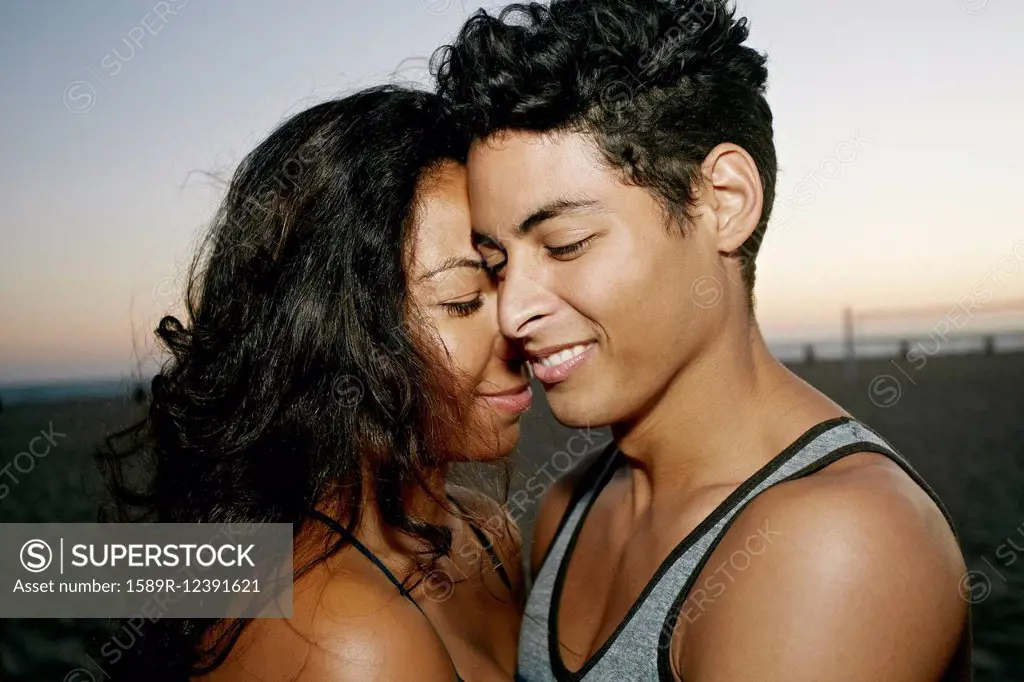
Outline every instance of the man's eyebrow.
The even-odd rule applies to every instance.
[[[600,207],[596,200],[583,198],[575,199],[562,198],[551,201],[537,209],[519,224],[517,230],[520,235],[525,235],[536,226],[550,219],[567,214],[592,212]]]
[[[482,269],[482,262],[478,259],[473,259],[466,257],[455,257],[453,256],[446,259],[437,266],[421,276],[419,279],[421,281],[429,279],[441,273],[452,269],[461,268],[470,268],[476,270]]]
[[[543,205],[522,221],[516,228],[519,235],[524,236],[530,232],[536,226],[550,219],[564,215],[578,213],[591,213],[603,210],[598,200],[584,198],[576,199],[561,198],[553,200]],[[500,249],[501,245],[492,235],[474,226],[472,234],[474,245],[484,245]]]

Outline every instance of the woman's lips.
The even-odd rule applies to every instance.
[[[534,376],[540,381],[546,385],[551,385],[563,381],[595,352],[597,345],[592,342],[585,350],[562,363],[551,367],[546,366],[539,362],[535,361],[530,363]]]
[[[481,397],[493,408],[497,410],[514,414],[518,414],[527,410],[530,406],[532,399],[532,390],[529,383],[520,388],[496,394],[482,394]]]

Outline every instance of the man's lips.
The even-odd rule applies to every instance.
[[[492,393],[481,393],[480,396],[492,407],[498,410],[515,414],[521,413],[528,409],[532,400],[532,391],[529,384],[527,383],[500,392]]]
[[[527,350],[531,358],[531,368],[535,377],[543,383],[549,385],[563,381],[578,367],[593,355],[597,347],[595,342],[587,341],[585,342],[576,342],[549,347],[538,350]]]

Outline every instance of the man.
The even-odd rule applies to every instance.
[[[499,280],[499,318],[504,334],[522,343],[556,417],[567,426],[611,426],[616,446],[590,457],[556,484],[541,502],[532,549],[534,581],[521,632],[518,674],[522,680],[865,681],[917,682],[960,679],[969,674],[969,614],[957,588],[965,566],[949,521],[934,495],[887,442],[781,365],[768,351],[752,312],[756,257],[770,217],[777,168],[763,56],[745,45],[747,26],[723,0],[555,0],[549,5],[513,6],[494,16],[479,11],[436,57],[438,88],[475,137],[468,160],[471,208],[480,248]]]

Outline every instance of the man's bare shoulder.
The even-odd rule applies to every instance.
[[[454,667],[440,638],[424,615],[372,567],[366,570],[352,562],[341,561],[315,570],[295,585],[294,617],[286,619],[261,619],[252,621],[225,664],[203,680],[211,682],[237,682],[259,680],[268,682],[341,680],[350,681],[426,679],[456,681]]]
[[[608,450],[608,444],[594,449],[581,456],[577,461],[551,484],[541,497],[533,528],[531,547],[531,572],[535,576],[538,572],[571,501],[588,475],[592,473],[596,464]]]
[[[910,682],[939,679],[959,643],[968,609],[959,592],[965,564],[953,532],[938,506],[910,476],[891,460],[873,453],[857,453],[811,476],[780,484],[761,494],[742,511],[705,566],[680,615],[688,621],[685,643],[675,662],[686,669],[688,679],[704,682],[757,676],[761,680],[856,680],[874,678]]]
[[[836,527],[876,531],[874,524],[883,524],[886,531],[877,541],[895,541],[911,550],[911,543],[922,543],[951,550],[959,557],[960,552],[950,525],[935,501],[902,467],[884,455],[866,452],[849,455],[814,474],[777,485],[754,499],[744,516],[778,517],[793,525],[793,530],[817,536]]]

